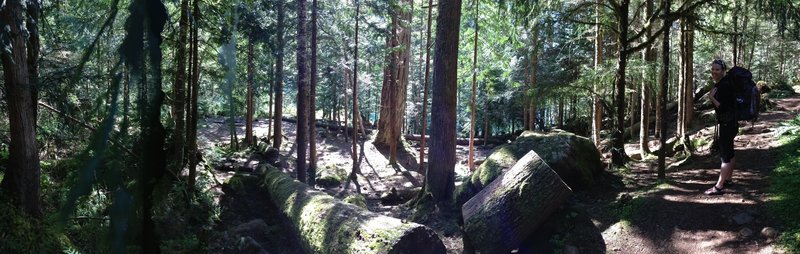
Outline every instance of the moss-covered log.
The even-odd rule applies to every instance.
[[[600,179],[603,169],[599,151],[589,139],[566,132],[543,134],[526,131],[512,143],[497,147],[478,168],[456,191],[456,201],[458,205],[463,204],[477,193],[504,171],[513,166],[516,162],[530,151],[535,151],[573,190],[585,190],[599,187]]]
[[[481,253],[507,253],[518,247],[520,243],[536,230],[553,212],[565,202],[572,192],[570,188],[561,179],[535,152],[531,151],[521,159],[509,170],[502,174],[462,206],[462,213],[464,221],[464,230],[472,246]]]
[[[269,167],[264,176],[264,186],[267,190],[274,204],[287,216],[298,233],[303,244],[310,253],[445,253],[446,250],[442,242],[433,230],[425,226],[382,215],[368,211],[354,205],[339,201],[324,193],[309,189],[308,186],[295,180],[276,169]]]

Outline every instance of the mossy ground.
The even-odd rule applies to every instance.
[[[781,148],[785,156],[780,161],[777,168],[773,172],[770,178],[770,187],[769,191],[774,195],[769,204],[770,211],[775,218],[780,218],[785,224],[785,229],[781,235],[779,243],[788,250],[793,253],[800,252],[800,213],[796,212],[800,209],[800,181],[800,136],[793,135],[782,139],[783,147]]]

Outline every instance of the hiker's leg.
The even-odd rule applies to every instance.
[[[735,166],[735,157],[731,159],[730,163],[727,164],[729,165],[724,165],[729,167],[729,171],[725,179],[725,181],[730,181],[732,180],[732,176]]]
[[[732,158],[729,163],[722,162],[721,165],[720,174],[717,181],[715,185],[717,188],[721,189],[725,187],[725,183],[726,181],[731,179],[732,174],[734,167],[734,160]]]

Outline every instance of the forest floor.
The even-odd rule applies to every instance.
[[[732,185],[725,188],[725,195],[709,196],[702,193],[716,182],[719,169],[719,154],[709,149],[715,126],[698,122],[691,137],[699,147],[686,162],[675,157],[667,159],[667,182],[658,182],[656,175],[656,158],[652,155],[630,162],[627,168],[607,171],[609,186],[600,191],[575,193],[570,201],[546,222],[519,252],[534,249],[538,252],[593,253],[764,253],[782,252],[774,244],[775,237],[771,231],[780,230],[780,226],[769,215],[766,207],[770,197],[767,192],[769,175],[780,157],[777,149],[780,145],[775,134],[778,125],[795,117],[800,110],[800,98],[777,99],[774,110],[761,114],[760,120],[753,125],[743,123],[735,140],[737,162]],[[402,219],[408,218],[412,211],[400,202],[382,203],[380,197],[394,188],[399,191],[417,188],[423,184],[422,174],[418,173],[418,150],[416,142],[410,142],[399,152],[398,167],[390,166],[386,150],[376,148],[368,139],[364,144],[364,159],[360,164],[359,187],[352,185],[318,189],[338,196],[358,191],[364,196],[371,211]],[[228,232],[257,219],[265,221],[271,234],[251,237],[270,253],[296,253],[298,244],[286,244],[286,233],[280,229],[277,210],[265,201],[266,194],[238,194],[219,186],[215,189],[223,212],[215,232]],[[319,173],[346,176],[352,168],[351,143],[343,134],[318,129]],[[228,126],[223,118],[207,118],[200,131],[200,143],[206,154],[219,154],[218,147],[229,143]],[[461,232],[433,218],[425,223],[438,233],[450,253],[461,253],[463,249]],[[294,124],[284,121],[282,126],[285,136],[281,150],[281,168],[292,176],[295,162]],[[470,175],[466,165],[467,147],[457,146],[456,184]],[[253,168],[259,162],[241,153],[238,158],[226,158],[216,155],[206,160],[225,160],[238,164],[238,168]],[[262,120],[253,124],[256,137],[267,136],[269,122]],[[476,161],[481,162],[494,147],[477,146]],[[626,153],[636,158],[640,152],[633,139],[626,147]],[[214,176],[223,183],[235,173],[213,170]],[[244,133],[243,123],[237,123],[237,133]],[[659,143],[653,140],[650,147],[656,147]],[[224,252],[225,248],[211,248]]]

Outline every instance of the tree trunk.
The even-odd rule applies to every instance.
[[[530,151],[513,166],[488,185],[462,206],[465,235],[470,239],[470,244],[481,253],[508,253],[517,247],[527,238],[554,212],[568,199],[572,191],[553,169],[548,166],[534,151]]]
[[[479,29],[478,23],[479,21],[479,4],[477,0],[473,2],[475,6],[475,14],[475,29],[473,51],[473,66],[471,103],[470,116],[470,133],[469,146],[468,163],[468,167],[470,171],[474,171],[475,167],[474,160],[474,149],[475,127],[475,116],[476,90],[477,68],[478,37]]]
[[[538,56],[539,34],[539,27],[538,23],[534,23],[532,30],[532,40],[529,71],[530,85],[529,89],[533,92],[528,95],[536,93],[538,69]],[[529,103],[528,118],[528,130],[536,130],[537,114],[537,102],[534,97],[530,97]]]
[[[437,202],[446,202],[451,200],[454,188],[455,174],[454,168],[456,161],[455,153],[456,121],[457,78],[459,31],[461,12],[461,0],[440,0],[438,7],[439,14],[437,20],[433,81],[433,91],[431,113],[431,122],[437,123],[437,127],[431,130],[430,150],[428,156],[429,165],[426,175],[426,189]]]
[[[186,70],[186,51],[188,27],[188,4],[188,0],[181,0],[180,9],[179,28],[178,39],[176,47],[176,66],[175,77],[172,91],[173,95],[172,115],[174,123],[173,139],[174,151],[171,157],[172,165],[171,171],[178,172],[183,169],[185,134],[186,125],[185,121],[186,79],[184,70]]]
[[[422,124],[421,129],[421,136],[425,136],[427,131],[427,114],[428,116],[427,107],[429,94],[430,68],[431,35],[432,25],[432,16],[433,0],[428,0],[428,8],[427,27],[426,34],[426,52],[424,81],[422,109],[421,120]],[[419,159],[420,161],[418,171],[422,172],[426,170],[425,161],[425,151],[427,148],[425,139],[423,139],[420,145]]]
[[[310,75],[309,108],[309,118],[308,122],[309,134],[309,155],[308,176],[307,183],[311,186],[315,185],[318,158],[317,156],[316,138],[317,140],[316,125],[317,121],[316,114],[316,102],[317,74],[317,53],[318,49],[317,40],[317,27],[318,9],[317,0],[312,0],[311,35],[311,56]]]
[[[649,130],[650,114],[651,110],[650,106],[651,96],[651,83],[654,78],[653,76],[656,57],[655,52],[652,45],[648,45],[643,52],[643,58],[648,67],[644,70],[643,79],[641,85],[641,112],[640,123],[639,138],[640,136],[639,143],[643,159],[645,154],[650,153],[648,140],[649,136]],[[645,12],[648,17],[653,15],[655,7],[654,4],[654,0],[646,0]],[[652,37],[652,29],[647,29],[646,34],[646,38]]]
[[[283,116],[282,108],[283,104],[283,86],[284,50],[285,42],[284,33],[285,25],[284,0],[278,0],[276,4],[277,20],[276,33],[277,39],[277,45],[274,51],[274,57],[276,58],[275,77],[275,99],[273,121],[273,147],[280,151],[282,140],[282,125],[281,120]]]
[[[622,0],[619,4],[619,9],[616,13],[619,34],[617,42],[619,47],[618,51],[617,68],[615,78],[616,96],[615,100],[616,106],[616,124],[613,136],[614,136],[612,144],[613,148],[612,153],[612,163],[617,166],[623,166],[626,160],[626,156],[624,148],[624,132],[625,128],[624,124],[625,114],[625,93],[627,58],[629,42],[628,37],[629,21],[628,16],[630,0]]]
[[[339,201],[324,193],[310,189],[308,186],[295,181],[278,169],[269,167],[263,179],[264,189],[270,194],[270,199],[289,220],[289,222],[298,233],[302,244],[308,253],[445,253],[445,247],[434,231],[422,225],[381,215],[353,205]],[[249,179],[253,181],[262,182],[262,179]]]
[[[400,141],[401,131],[404,120],[405,107],[406,101],[406,93],[408,85],[410,50],[410,40],[411,32],[410,27],[411,13],[407,11],[406,7],[412,4],[410,0],[402,0],[396,7],[390,10],[392,23],[391,34],[387,44],[387,48],[392,49],[402,47],[402,50],[390,50],[388,65],[385,69],[384,82],[384,86],[381,92],[381,98],[380,117],[378,123],[378,132],[374,143],[388,146],[390,153],[389,160],[390,164],[396,164],[398,145]]]
[[[593,86],[593,90],[594,92],[592,102],[593,100],[592,107],[593,118],[592,125],[592,140],[596,146],[599,146],[601,141],[600,133],[602,129],[602,125],[603,109],[601,97],[601,85],[596,82]],[[603,36],[601,26],[601,8],[598,4],[596,8],[596,21],[597,25],[595,27],[596,32],[595,45],[595,60],[594,65],[595,69],[600,69],[603,61]],[[602,0],[598,0],[599,3]]]
[[[352,157],[353,161],[352,165],[351,180],[356,181],[355,174],[360,173],[360,169],[358,163],[357,137],[358,123],[357,121],[360,117],[358,111],[358,58],[359,60],[358,54],[359,28],[360,6],[358,0],[354,1],[356,6],[355,38],[354,63],[353,74],[352,113],[352,124],[353,128],[352,145]]]
[[[247,49],[247,81],[246,104],[246,112],[245,135],[244,142],[246,146],[251,146],[254,140],[253,133],[253,120],[255,108],[254,107],[254,84],[253,86],[255,72],[254,59],[254,45],[255,35],[253,31],[250,31],[248,40]]]
[[[685,103],[684,110],[685,108],[684,123],[684,135],[686,135],[687,129],[691,127],[691,123],[694,117],[694,71],[693,67],[694,63],[694,26],[691,20],[686,27],[686,44],[687,50],[685,59],[686,63],[685,78]]]
[[[190,85],[191,89],[190,100],[187,108],[189,109],[189,120],[187,124],[187,135],[189,163],[189,175],[188,186],[190,193],[194,193],[196,174],[196,167],[198,163],[197,131],[198,113],[199,81],[200,62],[199,59],[199,39],[198,37],[200,12],[199,5],[199,0],[193,0],[193,12],[191,24],[192,31],[191,42],[191,79]]]
[[[268,118],[270,118],[267,124],[267,137],[272,137],[272,126],[274,123],[274,104],[273,99],[275,92],[275,86],[276,82],[275,76],[276,70],[276,66],[274,63],[270,63],[270,71],[268,75],[271,79],[269,82],[269,87],[268,110]]]
[[[41,172],[36,141],[37,101],[37,84],[39,49],[39,44],[37,24],[40,10],[37,2],[28,2],[27,14],[23,12],[23,7],[21,1],[6,2],[0,13],[0,18],[9,30],[5,32],[7,36],[9,51],[4,50],[1,54],[5,88],[10,130],[9,159],[2,183],[2,190],[27,214],[37,218],[42,216],[40,196]],[[28,31],[22,31],[22,21],[26,21]]]
[[[296,169],[297,179],[301,182],[306,183],[307,166],[308,130],[308,105],[308,72],[307,53],[306,24],[306,0],[297,0],[297,55],[297,83],[298,91],[296,100],[297,104],[297,109],[296,140],[297,150]]]
[[[665,30],[663,35],[662,48],[662,67],[660,75],[660,81],[659,106],[660,110],[657,116],[658,119],[661,119],[660,124],[660,144],[666,144],[667,125],[665,115],[667,111],[666,106],[668,100],[667,95],[668,90],[667,88],[669,76],[669,66],[670,62],[669,55],[670,32],[669,31],[672,24],[668,21],[664,21],[663,25]],[[665,163],[666,149],[661,148],[659,152],[658,157],[658,179],[665,179]],[[669,16],[670,10],[670,0],[663,0],[662,7],[664,10],[664,16]]]

